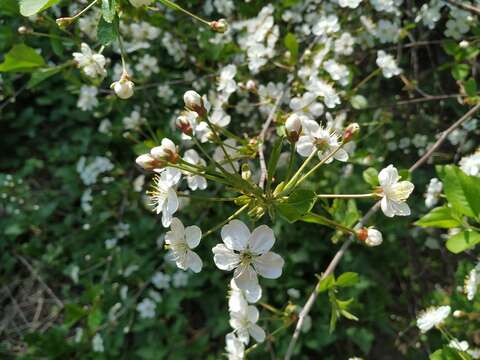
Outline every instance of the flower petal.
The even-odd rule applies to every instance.
[[[232,220],[226,225],[222,227],[221,234],[222,240],[229,249],[239,251],[245,250],[247,247],[248,241],[250,237],[250,232],[248,228],[242,221],[238,220]]]
[[[392,165],[390,164],[389,166],[381,170],[378,176],[379,183],[382,187],[387,185],[391,185],[397,182],[398,178],[399,178],[397,169]]]
[[[283,265],[284,267],[284,262],[283,258],[279,255],[273,252],[268,252],[258,257],[253,260],[253,264],[256,271],[263,277],[270,279],[275,279],[281,276]]]
[[[194,226],[188,226],[185,230],[185,239],[190,249],[195,249],[193,248],[197,247],[200,242],[202,234],[201,230],[198,226],[192,225]]]
[[[239,265],[240,261],[240,256],[229,249],[223,244],[218,244],[211,250],[214,254],[214,261],[217,267],[222,270],[230,271],[234,269]]]
[[[203,263],[200,257],[194,252],[190,250],[188,252],[187,250],[187,255],[186,264],[187,268],[190,268],[193,272],[198,273],[202,270]]]
[[[246,292],[251,292],[256,290],[258,285],[258,281],[257,274],[253,268],[249,265],[245,266],[241,266],[236,268],[234,274],[234,280],[237,287]]]
[[[251,324],[248,329],[250,335],[259,343],[263,342],[264,341],[266,336],[265,332],[261,327],[256,324]]]
[[[274,233],[272,229],[266,225],[261,225],[254,230],[251,235],[249,242],[249,247],[251,251],[255,254],[260,255],[265,253],[269,251],[272,247],[275,241]]]
[[[309,136],[301,136],[298,141],[296,145],[296,150],[298,154],[304,157],[308,157],[314,150],[315,149],[312,138]]]
[[[392,217],[395,215],[394,212],[392,205],[392,201],[390,201],[387,197],[383,197],[381,201],[381,208],[386,217]]]

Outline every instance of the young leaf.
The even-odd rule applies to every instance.
[[[457,167],[453,165],[446,165],[443,169],[440,175],[444,185],[444,191],[447,199],[454,209],[456,211],[464,215],[474,218],[480,213],[480,192],[478,192],[478,186],[480,183],[480,179],[475,179],[467,175]]]
[[[474,78],[469,78],[464,84],[465,90],[468,96],[472,97],[476,96],[477,92],[477,86],[476,82]]]
[[[26,16],[26,17],[31,16],[52,6],[58,3],[61,0],[20,0],[20,11],[21,15]]]
[[[335,279],[333,274],[331,274],[322,280],[320,282],[318,290],[318,293],[321,293],[325,291],[329,290],[334,287],[335,283]]]
[[[114,19],[116,11],[115,6],[116,6],[115,1],[116,0],[102,0],[102,15],[104,20],[108,23],[112,23]]]
[[[304,215],[308,213],[313,207],[315,203],[316,199],[316,195],[313,191],[304,189],[298,189],[289,195],[288,199],[284,202],[277,202],[276,206],[281,216],[290,222],[294,222],[300,219]]]
[[[39,69],[33,72],[31,77],[27,84],[27,89],[31,89],[33,88],[45,80],[58,73],[62,71],[62,70],[66,67],[62,65],[60,66],[51,67],[49,68]]]
[[[27,72],[31,71],[36,68],[44,66],[45,62],[41,55],[40,55],[32,48],[24,44],[18,44],[13,47],[5,56],[4,62],[0,64],[0,72]]]
[[[468,75],[470,71],[470,69],[469,65],[465,64],[455,64],[452,69],[452,76],[457,80],[461,80],[465,79]]]
[[[117,28],[117,24],[118,19],[113,19],[115,20],[110,23],[106,22],[102,16],[99,21],[97,29],[97,38],[99,42],[103,45],[107,45],[117,39],[118,35]]]
[[[359,279],[359,275],[357,273],[353,272],[345,272],[337,278],[336,283],[337,286],[344,287],[349,287],[353,286],[358,283]]]
[[[443,207],[438,207],[431,210],[430,212],[414,223],[416,226],[425,227],[450,228],[461,226],[461,222],[457,219],[453,217],[452,213],[452,209],[446,206],[441,206]]]
[[[377,169],[373,168],[374,167],[370,167],[365,170],[364,170],[362,174],[363,178],[365,181],[366,182],[373,187],[377,186],[379,185],[378,180],[378,173]]]
[[[299,46],[298,40],[297,39],[293,33],[289,33],[285,36],[284,41],[285,47],[289,50],[293,60],[295,63],[298,56]]]
[[[448,250],[456,254],[464,251],[468,249],[473,248],[476,244],[480,243],[480,233],[472,230],[465,230],[449,238],[446,243],[446,246]]]
[[[276,142],[274,146],[268,162],[267,171],[268,175],[268,179],[267,180],[270,184],[275,174],[279,158],[280,158],[281,151],[283,142],[283,137],[280,137]]]

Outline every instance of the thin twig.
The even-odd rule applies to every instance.
[[[446,0],[446,2],[450,4],[468,11],[472,12],[476,14],[480,14],[480,9],[474,6],[467,3],[463,3],[459,1],[455,0]]]
[[[316,285],[314,290],[311,294],[300,312],[294,333],[291,339],[284,359],[289,360],[292,356],[295,345],[300,335],[302,326],[306,317],[309,313],[317,298],[321,281],[333,273],[336,267],[348,248],[355,239],[355,236],[350,236],[343,244],[337,252],[322,275]],[[446,139],[451,132],[452,132],[473,115],[480,110],[480,104],[477,104],[466,113],[458,120],[447,129],[441,133],[437,140],[424,155],[415,162],[409,169],[410,173],[414,171],[427,162],[437,148],[438,149]],[[377,212],[380,207],[380,202],[378,202],[359,220],[354,229],[359,229]]]

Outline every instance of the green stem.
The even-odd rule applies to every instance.
[[[209,235],[220,228],[227,223],[232,220],[239,216],[242,212],[246,210],[250,204],[248,203],[247,203],[226,219],[226,220],[219,224],[215,226],[202,235],[202,239]]]
[[[287,182],[290,178],[293,170],[293,166],[295,161],[295,144],[291,144],[290,155],[289,159],[289,163],[287,173],[286,178]]]
[[[236,169],[235,168],[229,154],[227,152],[224,146],[223,142],[219,136],[214,126],[210,121],[208,117],[209,116],[205,116],[205,120],[213,133],[215,137],[218,141],[218,143],[222,150],[225,156],[225,157],[229,162],[232,169]]]
[[[365,84],[370,80],[381,72],[381,70],[382,69],[378,68],[372,72],[357,85],[353,88],[352,93],[353,94],[355,94],[358,90],[359,88]]]
[[[192,195],[184,193],[177,193],[178,196],[183,197],[189,198],[197,200],[207,201],[222,202],[231,202],[236,200],[237,199],[236,197],[226,198],[213,197],[199,196]]]
[[[289,320],[288,322],[280,327],[274,331],[268,336],[273,337],[276,335],[280,332],[290,327],[295,321],[293,320]],[[253,351],[254,350],[262,344],[259,343],[257,343],[246,349],[245,354],[246,355]]]
[[[169,0],[160,0],[160,2],[164,4],[166,6],[184,13],[189,16],[190,16],[200,22],[210,27],[210,22],[205,20],[194,14],[183,8],[177,4]]]
[[[284,189],[284,191],[288,190],[290,187],[294,185],[297,180],[301,175],[301,174],[305,168],[317,153],[317,149],[315,149],[303,163],[297,171],[292,178],[286,185]]]
[[[91,3],[78,13],[72,17],[72,19],[76,19],[76,18],[81,16],[81,15],[87,11],[93,6],[97,3],[98,0],[95,0]]]
[[[349,198],[347,199],[354,198],[366,198],[378,196],[374,193],[369,193],[367,194],[317,194],[316,196],[319,198]]]

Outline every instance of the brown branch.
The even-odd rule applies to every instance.
[[[480,15],[480,9],[472,5],[455,0],[446,0],[446,2],[450,4],[463,9],[474,13],[478,15]]]
[[[306,317],[316,301],[321,281],[333,273],[336,267],[346,251],[355,239],[355,236],[350,236],[343,244],[331,261],[317,283],[314,290],[311,294],[300,312],[294,333],[291,339],[284,359],[289,360],[292,356],[295,345],[300,335],[302,326]],[[420,158],[409,168],[409,172],[411,173],[427,162],[437,148],[438,149],[446,139],[451,132],[452,132],[477,112],[480,110],[480,104],[477,104],[447,129],[442,132],[436,141],[424,155]],[[380,207],[380,202],[378,202],[359,220],[354,229],[359,229],[377,212]]]

